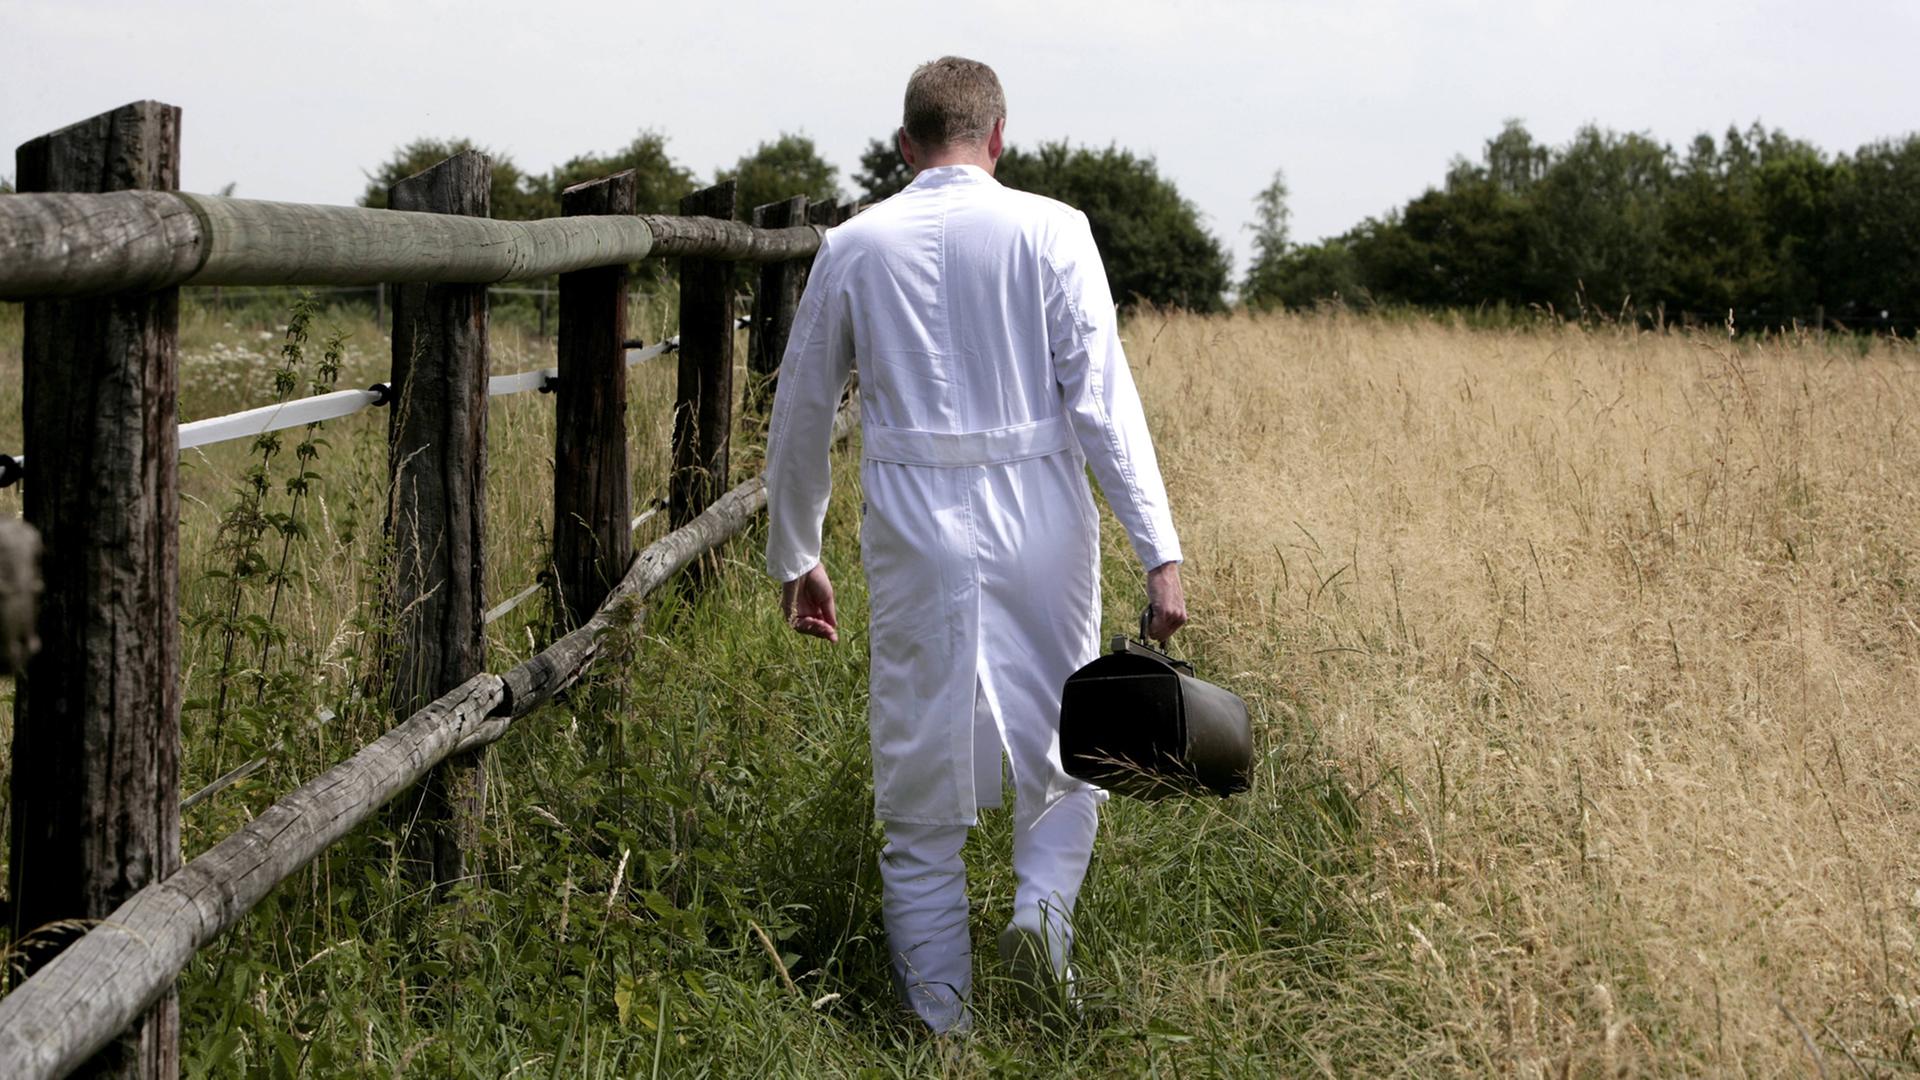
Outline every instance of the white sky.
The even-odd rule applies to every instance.
[[[810,134],[847,180],[866,141],[897,126],[900,94],[914,64],[950,52],[994,64],[1009,95],[1009,139],[1020,145],[1058,137],[1152,154],[1245,264],[1251,200],[1277,167],[1287,170],[1296,240],[1336,234],[1437,184],[1454,154],[1473,156],[1506,117],[1521,117],[1538,138],[1558,144],[1588,120],[1682,144],[1697,132],[1760,119],[1833,152],[1920,128],[1920,4],[1910,0],[1614,0],[1434,0],[1430,2],[1053,0],[918,4],[905,0],[817,0],[808,4],[573,1],[566,3],[337,0],[299,5],[251,0],[0,0],[0,149],[132,100],[153,97],[183,107],[183,188],[205,192],[234,181],[242,197],[349,203],[396,146],[422,135],[472,137],[536,173],[579,152],[613,150],[648,126],[666,133],[674,157],[703,177],[784,130]]]

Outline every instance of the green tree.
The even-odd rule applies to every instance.
[[[667,152],[665,136],[650,130],[643,130],[623,149],[607,155],[591,154],[579,155],[556,167],[536,184],[536,188],[548,201],[551,215],[559,215],[559,195],[567,187],[631,169],[636,173],[636,213],[678,213],[680,199],[693,190],[696,183],[692,172],[673,161]]]
[[[1672,182],[1671,156],[1667,148],[1640,134],[1623,135],[1588,125],[1579,131],[1528,195],[1540,241],[1541,276],[1534,284],[1535,299],[1548,300],[1568,311],[1580,303],[1613,312],[1634,301],[1645,303],[1665,294],[1665,267],[1661,258],[1664,201]]]
[[[1483,178],[1501,192],[1511,195],[1525,194],[1546,174],[1552,162],[1552,154],[1549,148],[1535,141],[1520,119],[1510,118],[1503,123],[1502,131],[1483,145]]]
[[[1539,237],[1527,198],[1545,173],[1547,155],[1517,121],[1509,120],[1499,135],[1485,142],[1480,163],[1458,158],[1450,165],[1443,187],[1432,188],[1382,219],[1370,219],[1341,240],[1366,295],[1379,300],[1420,305],[1460,307],[1515,300],[1528,294],[1537,278]]]
[[[1880,321],[1882,311],[1893,319],[1913,321],[1920,306],[1920,135],[1908,135],[1904,139],[1870,142],[1840,162],[1833,179],[1829,230],[1825,247],[1826,279],[1824,287],[1830,312],[1864,327]]]
[[[1746,325],[1777,326],[1813,316],[1816,306],[1861,325],[1912,320],[1920,276],[1920,136],[1873,144],[1831,161],[1814,146],[1758,124],[1695,138],[1682,155],[1644,136],[1587,127],[1559,149],[1539,145],[1518,121],[1508,121],[1475,161],[1455,159],[1442,185],[1330,242],[1291,250],[1280,260],[1258,260],[1248,276],[1249,303],[1298,306],[1331,294],[1413,305],[1459,307],[1547,304],[1568,310],[1581,301],[1602,310],[1697,312],[1718,320],[1730,309]]]
[[[1730,310],[1770,300],[1770,286],[1776,275],[1758,193],[1759,158],[1753,141],[1736,129],[1728,129],[1722,145],[1706,134],[1698,135],[1678,165],[1665,201],[1662,232],[1667,298],[1681,310],[1720,316]]]
[[[397,182],[422,171],[455,154],[478,149],[491,159],[493,166],[490,189],[491,216],[497,219],[522,220],[549,216],[549,203],[535,180],[522,173],[509,156],[485,149],[466,138],[448,139],[420,138],[399,149],[375,172],[368,174],[368,184],[358,203],[365,207],[386,208],[388,189]]]
[[[1822,247],[1829,231],[1832,212],[1836,165],[1814,146],[1776,134],[1781,144],[1764,155],[1757,180],[1757,197],[1766,243],[1773,256],[1774,278],[1769,288],[1779,314],[1805,318],[1826,301],[1828,270],[1822,263]]]
[[[850,178],[863,189],[863,201],[870,203],[886,198],[905,188],[911,181],[914,174],[900,154],[894,136],[871,139],[860,157],[860,168]]]
[[[748,221],[754,207],[805,194],[811,202],[836,202],[840,199],[837,168],[823,159],[808,136],[783,133],[776,141],[762,143],[751,153],[742,157],[733,168],[720,170],[717,176],[718,181],[733,179],[737,184],[737,217]]]
[[[1370,302],[1372,297],[1362,279],[1360,266],[1348,239],[1341,237],[1310,245],[1291,246],[1284,255],[1263,265],[1259,280],[1258,291],[1244,297],[1253,309],[1264,310],[1279,306],[1296,309],[1312,307],[1317,301],[1334,300]]]
[[[1202,227],[1199,213],[1170,180],[1159,175],[1155,161],[1112,146],[1102,150],[1071,147],[1064,141],[1045,143],[1032,152],[1010,146],[997,164],[996,176],[1004,185],[1054,198],[1084,211],[1103,257],[1114,296],[1122,302],[1135,299],[1198,310],[1220,310],[1228,280],[1229,260],[1219,241]]]
[[[1290,239],[1290,210],[1287,203],[1289,192],[1283,170],[1276,169],[1268,186],[1255,196],[1255,220],[1245,227],[1255,235],[1253,257],[1241,286],[1241,301],[1257,309],[1269,307],[1281,301],[1278,295],[1283,265],[1292,247]]]

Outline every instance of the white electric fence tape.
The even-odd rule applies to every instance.
[[[651,503],[650,508],[633,518],[630,525],[630,530],[635,529],[667,507],[668,503],[665,499],[656,499]]]
[[[514,394],[532,390],[547,390],[547,380],[558,378],[558,369],[548,368],[507,375],[490,377],[488,391],[489,397],[495,397]]]
[[[483,617],[483,623],[489,624],[505,616],[534,595],[542,588],[543,583],[536,582],[502,603],[487,611]]]
[[[483,623],[489,624],[505,616],[534,595],[543,587],[544,582],[536,582],[488,611],[483,615]],[[636,529],[643,523],[659,513],[668,506],[667,500],[659,498],[650,501],[648,509],[632,519],[630,528]]]
[[[508,375],[494,376],[489,379],[489,396],[495,397],[525,392],[530,390],[545,391],[550,389],[549,383],[559,378],[558,368],[545,368]],[[626,364],[631,367],[677,348],[679,340],[677,336],[646,348],[626,350]]]
[[[379,394],[372,390],[345,390],[180,424],[178,445],[181,450],[253,437],[306,424],[344,417],[372,406],[385,403],[385,384]],[[550,389],[550,383],[558,378],[557,368],[545,368],[489,378],[488,395],[494,397]],[[626,364],[631,367],[679,348],[678,334],[652,346],[626,350]],[[24,472],[25,454],[12,457],[9,468],[16,476]],[[745,327],[751,320],[743,316],[736,320],[736,327]],[[651,515],[651,511],[633,520],[634,527]]]
[[[179,425],[179,449],[184,449],[257,436],[265,433],[350,415],[375,403],[380,398],[370,390],[352,389],[252,409],[229,415],[190,422]]]

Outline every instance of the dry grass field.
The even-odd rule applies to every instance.
[[[924,1040],[895,1012],[879,938],[864,724],[864,587],[857,568],[857,450],[841,451],[827,538],[849,640],[836,650],[782,627],[751,535],[729,547],[708,590],[662,594],[619,667],[517,727],[493,752],[487,848],[468,904],[435,904],[396,870],[393,829],[370,824],[289,883],[182,977],[188,1075],[1457,1075],[1887,1075],[1920,1070],[1920,613],[1920,353],[1910,343],[1640,333],[1612,327],[1475,330],[1444,320],[1315,315],[1202,317],[1142,312],[1124,330],[1182,529],[1193,623],[1175,645],[1254,704],[1262,754],[1255,790],[1228,802],[1110,803],[1080,916],[1088,1020],[1060,1037],[1009,1006],[983,964],[977,1038],[959,1048]],[[355,690],[378,588],[385,417],[370,413],[328,426],[309,538],[297,545],[268,708],[235,720],[216,761],[204,705],[185,714],[187,791],[257,751],[270,767],[186,816],[189,856],[370,737],[387,719]],[[514,592],[540,568],[550,493],[551,402],[530,394],[492,406],[488,603]],[[280,337],[272,323],[191,311],[183,327],[183,415],[191,418],[264,401]],[[225,602],[214,546],[251,452],[242,444],[183,459],[183,610],[191,621]],[[636,500],[661,473],[673,368],[649,363],[632,373]],[[985,956],[1011,887],[1003,815],[968,850]],[[1105,534],[1108,632],[1127,628],[1139,602],[1139,570],[1110,519]],[[18,449],[19,308],[0,308],[0,450]],[[345,384],[364,385],[386,370],[386,344],[360,313],[328,311],[347,331]],[[489,664],[497,671],[538,646],[546,616],[536,602],[490,627]],[[190,700],[206,700],[221,665],[217,635],[190,621],[183,665]],[[551,342],[499,325],[497,372],[551,363]],[[742,425],[735,473],[755,468],[757,433]],[[647,309],[635,325],[657,337],[671,314]]]
[[[1920,353],[1910,344],[1769,340],[1572,329],[1498,332],[1330,315],[1263,319],[1141,316],[1127,332],[1191,561],[1192,635],[1239,680],[1266,683],[1360,800],[1374,857],[1365,900],[1384,906],[1383,964],[1403,968],[1427,1028],[1404,1062],[1409,1073],[1874,1075],[1920,1068],[1920,714]],[[1365,1041],[1365,1017],[1327,1017]]]

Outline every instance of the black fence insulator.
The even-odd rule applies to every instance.
[[[543,394],[550,394],[556,392],[560,382],[560,377],[557,375],[548,375],[543,378],[541,385],[537,388],[537,392]]]
[[[663,354],[676,352],[679,347],[679,342],[677,337],[664,342],[662,348]]]
[[[388,383],[374,383],[366,389],[375,396],[371,404],[376,407],[390,404],[391,389]]]
[[[640,338],[633,338],[623,342],[623,349],[628,350],[637,350],[645,347],[644,339]]]
[[[5,454],[0,454],[0,488],[10,487],[22,478],[24,471],[24,466],[13,456]]]

